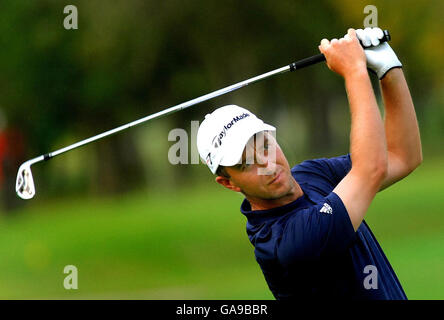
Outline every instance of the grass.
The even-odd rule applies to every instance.
[[[111,198],[58,199],[50,202],[34,199],[11,217],[0,219],[0,299],[272,299],[259,267],[255,262],[253,248],[248,241],[245,230],[245,218],[239,213],[240,197],[212,183],[170,192],[160,190]],[[389,259],[410,299],[444,299],[444,223],[442,208],[442,182],[444,178],[444,168],[439,161],[426,163],[405,180],[379,194],[369,210],[367,220]],[[75,265],[78,269],[78,290],[64,290],[63,283],[65,276],[63,270],[66,265]]]
[[[33,205],[16,213],[16,217],[1,221],[0,226],[0,298],[110,298],[195,299],[242,298],[246,296],[253,298],[271,298],[254,259],[253,250],[245,234],[245,219],[239,212],[239,198],[211,184],[211,191],[203,186],[174,193],[156,193],[132,195],[111,199],[90,199],[66,200]],[[63,269],[65,265],[76,265],[79,273],[79,289],[67,291],[63,286]]]

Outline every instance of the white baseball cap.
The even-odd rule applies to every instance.
[[[264,131],[275,131],[276,128],[265,123],[248,110],[236,105],[227,105],[217,109],[210,114],[206,115],[198,130],[197,137],[197,146],[200,156],[210,169],[213,174],[215,174],[219,166],[232,166],[240,163],[244,149],[250,138],[257,133]]]

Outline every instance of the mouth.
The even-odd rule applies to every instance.
[[[278,181],[281,176],[282,172],[280,172],[267,184],[270,185]]]

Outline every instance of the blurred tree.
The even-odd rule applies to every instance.
[[[361,27],[365,16],[362,9],[369,3],[360,0],[274,1],[235,0],[219,1],[172,1],[116,0],[112,2],[100,0],[79,0],[75,2],[79,12],[79,29],[67,31],[63,27],[63,9],[66,4],[53,0],[15,0],[0,3],[0,66],[0,107],[4,109],[10,125],[21,129],[29,145],[27,152],[31,157],[60,147],[59,143],[69,137],[85,138],[165,108],[316,53],[321,38],[341,37],[349,26]],[[180,127],[188,129],[191,120],[202,119],[204,114],[225,103],[239,103],[273,122],[279,118],[292,123],[288,116],[295,109],[300,110],[307,138],[305,144],[310,155],[327,155],[345,142],[337,137],[335,128],[343,128],[344,123],[335,123],[336,114],[348,114],[347,102],[341,78],[332,74],[323,64],[299,71],[294,75],[283,76],[214,100],[199,108],[193,108],[161,120],[170,128]],[[404,64],[419,115],[427,125],[430,137],[443,136],[444,120],[442,89],[443,51],[441,14],[444,2],[438,0],[425,2],[409,1],[378,1],[373,3],[378,9],[380,26],[390,29],[393,37],[392,44]],[[96,143],[95,147],[98,172],[91,180],[103,192],[128,190],[139,186],[149,174],[139,174],[147,168],[160,179],[162,174],[149,166],[144,166],[132,133],[128,132]],[[189,170],[171,170],[178,180],[188,179]],[[285,134],[291,138],[303,132],[293,124],[294,131]]]

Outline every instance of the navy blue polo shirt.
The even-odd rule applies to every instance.
[[[247,218],[247,234],[255,249],[255,257],[261,268],[269,287],[276,299],[351,299],[355,300],[380,299],[391,299],[402,300],[407,298],[397,277],[383,251],[364,220],[355,233],[348,214],[342,200],[332,191],[349,171],[351,167],[351,159],[349,155],[305,161],[290,170],[304,192],[303,196],[286,205],[268,210],[251,211],[250,203],[245,199],[241,206],[241,211]]]

